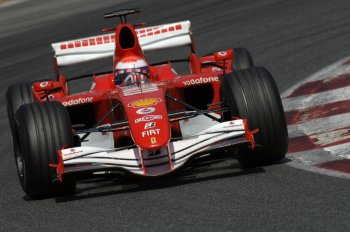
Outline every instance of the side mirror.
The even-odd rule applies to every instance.
[[[216,61],[222,61],[226,60],[233,59],[234,56],[232,48],[231,50],[227,50],[223,51],[215,52],[214,55]]]
[[[36,82],[33,84],[33,88],[35,92],[41,92],[43,91],[48,92],[54,89],[54,81],[45,81],[41,82]]]

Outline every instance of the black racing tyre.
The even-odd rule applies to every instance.
[[[250,131],[259,127],[259,132],[254,136],[257,146],[253,150],[247,146],[243,146],[239,147],[239,151],[237,156],[238,160],[242,165],[247,167],[274,163],[284,158],[288,148],[288,134],[284,112],[280,96],[274,80],[270,73],[265,68],[255,67],[234,72],[223,77],[220,88],[221,98],[226,106],[230,109],[230,115],[226,115],[227,121],[232,116],[237,116],[243,119],[247,118]]]
[[[234,55],[233,64],[233,68],[234,70],[238,70],[250,68],[254,66],[253,60],[251,55],[249,51],[245,48],[235,48],[234,51],[235,57]]]
[[[57,164],[58,160],[58,156],[57,151],[61,149],[65,146],[69,147],[73,147],[73,138],[70,119],[66,109],[60,102],[45,102],[43,103],[34,103],[22,105],[16,113],[16,125],[14,137],[14,142],[15,154],[19,177],[24,192],[31,198],[40,198],[49,197],[58,194],[70,194],[74,193],[76,185],[76,181],[72,178],[63,179],[63,183],[58,181],[56,169],[48,166],[51,164]]]
[[[7,90],[6,95],[6,101],[8,117],[10,125],[11,131],[13,133],[15,126],[15,115],[17,111],[20,107],[22,105],[34,102],[34,99],[32,91],[32,86],[33,82],[26,82],[28,83],[23,83],[11,85]]]

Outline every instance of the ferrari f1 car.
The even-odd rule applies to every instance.
[[[80,174],[119,171],[144,176],[156,176],[165,175],[181,168],[191,159],[218,151],[226,151],[233,147],[237,149],[237,159],[244,166],[251,166],[269,164],[280,160],[285,156],[288,144],[286,123],[279,93],[271,74],[265,68],[255,67],[248,51],[243,48],[223,50],[200,58],[196,53],[191,30],[191,21],[185,21],[148,27],[143,24],[134,25],[127,23],[126,16],[141,12],[137,8],[107,13],[104,18],[120,17],[121,23],[115,28],[105,29],[103,35],[56,43],[53,44],[56,80],[41,80],[13,85],[9,87],[6,95],[8,115],[13,138],[14,151],[20,182],[25,193],[32,198],[46,197],[59,193],[71,194],[75,192],[76,182]],[[70,94],[68,82],[82,77],[68,78],[61,73],[61,67],[113,56],[113,70],[92,75],[92,89],[78,93]],[[152,50],[178,47],[187,45],[190,51],[189,56],[182,60],[172,60],[151,65],[146,60],[144,52]],[[189,66],[189,75],[180,75],[173,68],[173,62],[187,62]]]

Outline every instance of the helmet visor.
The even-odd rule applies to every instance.
[[[147,81],[150,77],[149,69],[146,65],[146,67],[137,68],[119,69],[115,69],[115,84],[118,85],[122,84],[125,79],[131,74],[142,74],[146,79]]]

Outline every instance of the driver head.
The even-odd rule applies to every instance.
[[[124,86],[131,85],[139,83],[143,83],[150,79],[150,74],[149,67],[145,60],[141,59],[126,59],[119,61],[116,66],[114,71],[115,77],[115,84],[118,85]]]

